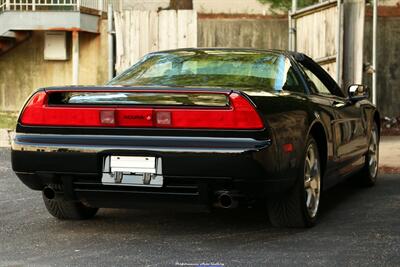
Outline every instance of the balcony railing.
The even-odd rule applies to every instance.
[[[88,9],[97,11],[101,12],[105,12],[109,3],[112,3],[114,8],[115,9],[119,10],[120,8],[121,1],[117,0],[0,0],[0,13],[6,11],[80,11],[83,9]]]

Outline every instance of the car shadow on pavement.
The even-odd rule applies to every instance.
[[[221,210],[207,211],[199,209],[189,210],[182,210],[178,208],[172,208],[160,210],[108,209],[101,209],[96,217],[92,220],[76,222],[66,221],[59,224],[60,227],[74,231],[81,230],[87,232],[110,234],[124,234],[157,235],[166,237],[170,235],[181,236],[205,235],[214,238],[220,238],[230,236],[246,235],[257,232],[259,233],[268,232],[268,238],[274,238],[274,233],[279,235],[281,239],[283,235],[291,235],[309,230],[305,229],[281,229],[272,227],[268,221],[265,209],[261,207],[246,209]],[[359,197],[363,198],[365,194],[369,194],[370,190],[358,187],[351,181],[346,181],[325,192],[321,201],[320,219],[317,226],[311,229],[318,229],[321,224],[322,226],[321,230],[339,223],[343,218],[336,216],[342,205],[352,205],[351,202],[360,202]]]

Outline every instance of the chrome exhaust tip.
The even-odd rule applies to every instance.
[[[223,192],[218,195],[218,206],[227,209],[235,208],[238,206],[238,202],[237,199],[233,197],[233,195],[229,192]]]
[[[54,189],[50,187],[45,187],[43,190],[43,194],[47,199],[52,200],[56,198],[56,193]]]

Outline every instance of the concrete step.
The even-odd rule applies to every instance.
[[[11,38],[15,39],[17,36],[18,35],[14,32],[12,31],[8,31],[2,34],[0,34],[0,38]]]
[[[5,53],[13,48],[30,37],[31,33],[30,31],[8,31],[0,35],[0,55],[4,54]]]

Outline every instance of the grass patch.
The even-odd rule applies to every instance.
[[[0,111],[0,128],[7,129],[15,129],[18,113],[14,112],[4,112]]]

